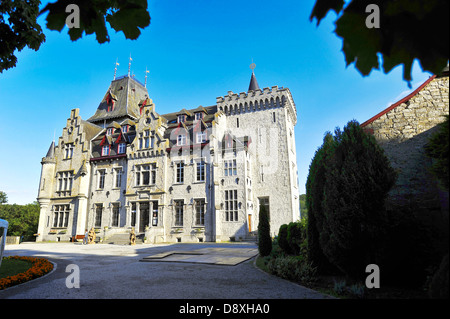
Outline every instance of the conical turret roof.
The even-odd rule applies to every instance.
[[[251,79],[248,91],[255,90],[260,90],[258,83],[255,76],[254,72],[252,72]]]

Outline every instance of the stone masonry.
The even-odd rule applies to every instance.
[[[365,131],[372,134],[383,148],[398,176],[396,184],[391,191],[389,197],[389,203],[411,208],[419,215],[442,211],[448,217],[448,193],[439,188],[435,179],[431,174],[429,170],[432,160],[426,156],[424,148],[430,137],[437,129],[437,125],[445,120],[445,115],[449,115],[449,81],[448,70],[439,76],[432,76],[413,92],[367,121],[361,124]]]

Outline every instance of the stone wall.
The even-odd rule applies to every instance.
[[[429,213],[433,211],[447,211],[448,217],[448,192],[444,192],[439,188],[435,179],[429,171],[432,161],[425,153],[424,148],[430,137],[437,130],[437,125],[445,120],[445,115],[449,115],[449,80],[448,75],[437,77],[433,76],[409,95],[361,125],[367,132],[372,134],[383,148],[390,161],[392,166],[398,173],[398,178],[396,184],[391,190],[388,203],[412,208],[417,213]]]

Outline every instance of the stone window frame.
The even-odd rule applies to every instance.
[[[120,202],[114,202],[116,203],[112,203],[111,212],[111,227],[119,227],[120,225]]]
[[[185,204],[184,203],[184,199],[176,199],[175,198],[173,208],[174,206],[174,227],[183,227],[184,225],[184,208]]]
[[[194,201],[194,205],[195,221],[194,225],[202,227],[205,226],[206,205],[206,199],[204,198],[195,198]],[[201,208],[199,212],[198,209],[198,208]]]
[[[223,160],[224,166],[224,176],[237,176],[237,162],[236,158],[232,158],[234,159],[225,159]]]
[[[70,195],[73,185],[74,175],[74,171],[72,170],[68,170],[70,171],[61,171],[57,173],[57,179],[58,181],[57,188],[56,192],[61,196],[62,195]]]
[[[225,207],[224,205],[225,217],[225,221],[228,222],[234,222],[239,221],[238,216],[238,198],[237,189],[232,189],[228,190],[224,190],[224,199]]]
[[[185,178],[185,171],[186,163],[183,161],[179,161],[174,163],[175,170],[175,174],[174,178],[175,184],[184,184]]]
[[[121,166],[119,167],[114,167],[112,168],[113,174],[113,181],[114,179],[113,190],[114,188],[116,189],[121,188],[123,171],[123,167]]]
[[[64,159],[71,159],[73,156],[74,147],[74,143],[67,143],[65,144],[64,145]]]
[[[195,182],[197,183],[201,183],[206,182],[206,170],[207,164],[204,158],[199,158],[195,160],[194,159],[195,165]],[[199,165],[201,169],[200,171],[199,169]],[[201,178],[202,176],[203,174],[203,179]],[[200,176],[200,180],[199,178]]]
[[[103,203],[96,203],[94,206],[94,227],[99,228],[97,227],[101,227],[102,223],[103,207]]]
[[[207,132],[205,131],[201,131],[196,133],[196,142],[197,144],[202,143],[206,143],[207,139]]]
[[[67,228],[68,226],[69,217],[71,209],[70,204],[56,204],[58,205],[53,205],[53,227],[51,228]]]
[[[101,190],[105,189],[106,176],[107,172],[106,173],[106,168],[100,168],[102,169],[97,169],[97,190]]]
[[[153,162],[154,163],[149,163],[135,164],[135,187],[151,186],[156,184],[157,165]],[[148,182],[149,183],[144,183],[144,179],[146,175],[143,174],[148,172],[148,177],[146,178]]]
[[[186,134],[180,134],[178,135],[177,136],[177,146],[185,146],[187,142],[187,138]]]

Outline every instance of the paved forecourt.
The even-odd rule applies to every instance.
[[[305,298],[321,299],[329,297],[315,291],[263,272],[254,266],[254,258],[257,254],[257,246],[253,243],[218,244],[214,243],[188,244],[173,244],[110,245],[106,244],[84,245],[76,243],[24,243],[19,245],[8,245],[5,250],[5,256],[15,255],[45,257],[56,264],[55,270],[46,276],[21,285],[0,291],[0,298],[47,298],[51,299],[70,298],[89,299],[93,298],[106,299],[122,298],[127,299],[173,299],[206,298],[210,299]],[[73,264],[79,268],[79,288],[68,288],[66,282],[72,274]]]

